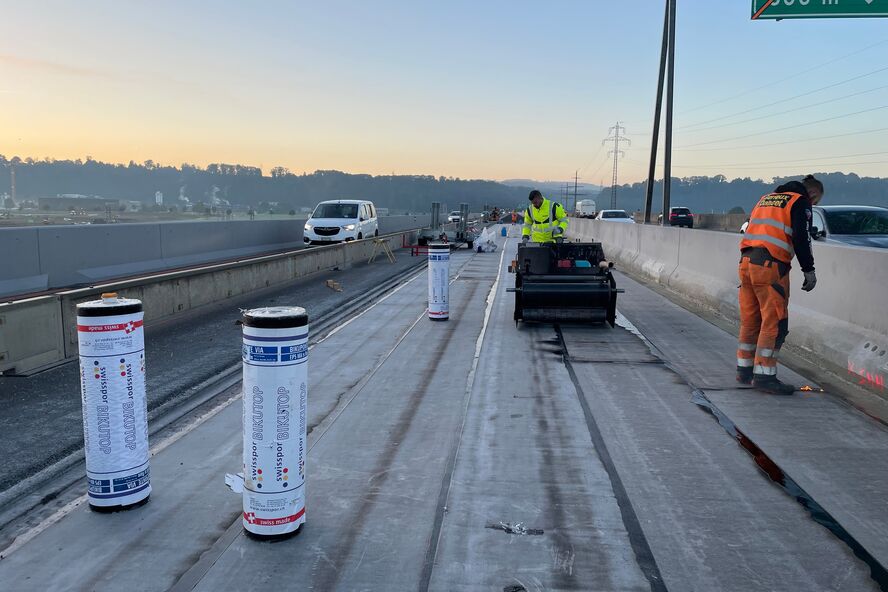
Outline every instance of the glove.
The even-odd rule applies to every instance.
[[[817,281],[815,271],[811,270],[813,271],[804,272],[804,281],[802,286],[802,290],[809,292],[814,289]]]
[[[557,235],[554,239],[557,244],[559,244],[563,243],[564,239],[563,236]]]
[[[521,240],[523,245],[524,244],[528,243],[529,239],[529,236],[525,235],[523,235]]]

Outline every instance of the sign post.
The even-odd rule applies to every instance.
[[[775,19],[825,18],[843,18],[888,17],[888,0],[752,0],[752,20]]]

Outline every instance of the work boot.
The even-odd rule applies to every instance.
[[[769,375],[758,375],[754,375],[752,383],[753,387],[764,392],[777,395],[792,395],[796,390],[795,386],[781,382],[775,376]]]
[[[753,379],[753,368],[749,367],[743,367],[737,366],[736,381],[741,384],[748,385],[752,383]]]

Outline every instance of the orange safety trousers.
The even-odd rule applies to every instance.
[[[740,325],[737,359],[738,372],[747,374],[751,368],[755,375],[775,376],[777,371],[777,356],[788,332],[789,265],[772,260],[757,260],[755,264],[744,252],[739,267],[740,286],[739,291]]]

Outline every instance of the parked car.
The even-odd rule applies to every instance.
[[[600,210],[595,219],[598,220],[602,220],[611,222],[630,223],[634,224],[634,220],[625,210],[608,209],[604,210]]]
[[[812,238],[821,241],[840,243],[849,245],[882,248],[888,248],[888,208],[872,206],[829,205],[813,207],[812,232]]]
[[[378,235],[378,221],[376,208],[372,202],[361,200],[334,200],[319,203],[304,226],[304,241],[306,245],[328,244],[362,239]]]
[[[689,209],[685,207],[671,207],[669,213],[669,225],[674,226],[685,226],[689,228],[693,228],[693,215]],[[658,214],[658,223],[662,223],[662,214]]]
[[[448,217],[448,222],[450,223],[454,223],[459,222],[461,218],[460,211],[451,211]]]

